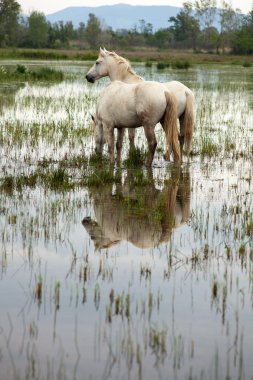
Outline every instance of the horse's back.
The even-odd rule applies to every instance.
[[[164,114],[167,102],[165,94],[167,90],[164,84],[158,82],[152,81],[144,81],[136,85],[135,95],[136,109],[138,115],[149,123],[154,124],[160,121],[160,120]]]
[[[194,102],[194,95],[192,91],[185,85],[182,83],[178,81],[172,81],[168,82],[163,83],[169,91],[173,92],[177,100],[177,106],[178,116],[179,116],[184,112],[186,105],[187,102],[187,98],[190,97],[192,101],[193,104]]]

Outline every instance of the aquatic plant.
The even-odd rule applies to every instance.
[[[18,64],[15,70],[7,68],[1,66],[0,71],[0,83],[8,81],[8,82],[15,81],[28,81],[32,82],[37,81],[63,81],[64,75],[62,71],[57,70],[47,67],[42,67],[35,70],[29,70],[25,65]]]

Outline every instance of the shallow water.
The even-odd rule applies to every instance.
[[[158,149],[152,170],[122,166],[111,174],[112,181],[105,182],[103,173],[108,168],[97,166],[88,160],[94,148],[90,116],[101,88],[109,81],[104,80],[91,86],[84,81],[85,67],[74,63],[64,64],[58,63],[56,67],[66,70],[69,76],[64,82],[57,84],[4,84],[0,86],[1,168],[0,223],[1,234],[0,327],[0,355],[1,379],[252,379],[253,319],[253,184],[253,155],[252,68],[221,66],[192,68],[188,71],[172,70],[159,71],[136,65],[135,70],[148,79],[180,80],[194,90],[197,102],[197,121],[191,156],[188,163],[185,156],[180,169],[163,161],[164,137],[161,127],[157,126]],[[63,187],[48,179],[60,167],[64,167]],[[140,129],[136,140],[141,150],[147,147]],[[98,179],[96,183],[83,184],[81,179],[91,174]],[[128,142],[126,141],[123,159],[127,156]]]

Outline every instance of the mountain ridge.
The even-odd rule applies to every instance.
[[[153,31],[163,28],[169,27],[168,21],[170,17],[175,17],[180,12],[181,8],[179,7],[168,5],[131,5],[123,3],[112,5],[105,5],[93,7],[83,6],[74,6],[68,7],[56,12],[46,15],[47,20],[53,23],[60,21],[66,22],[71,20],[76,29],[81,21],[87,24],[90,12],[92,13],[103,23],[115,30],[124,29],[131,29],[138,25],[140,20],[145,20],[146,23],[150,23],[153,27]]]

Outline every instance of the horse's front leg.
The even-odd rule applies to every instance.
[[[113,126],[109,125],[108,124],[105,128],[106,142],[107,140],[108,145],[108,149],[110,160],[113,164],[115,158],[114,155],[114,130]]]
[[[156,148],[157,144],[157,142],[154,131],[155,126],[145,125],[144,128],[145,135],[147,139],[148,143],[149,151],[149,155],[147,161],[147,165],[151,167],[152,163]]]
[[[133,128],[128,128],[128,135],[129,139],[130,151],[134,150],[135,149],[135,145],[134,141],[135,137],[135,129]]]
[[[123,140],[125,129],[121,128],[118,128],[117,131],[117,140],[116,144],[117,156],[117,162],[120,162],[122,149]]]

